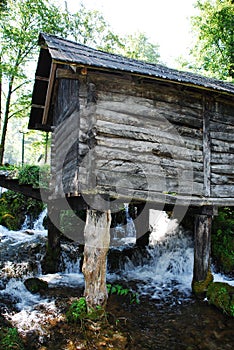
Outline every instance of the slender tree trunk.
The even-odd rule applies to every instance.
[[[46,164],[48,160],[48,148],[49,134],[50,133],[46,132],[45,147],[45,158],[44,163]]]
[[[1,136],[0,153],[0,164],[3,164],[3,160],[4,156],[5,146],[6,136],[8,124],[10,109],[10,105],[12,93],[12,89],[13,85],[14,77],[12,77],[9,83],[8,87],[8,91],[6,103],[6,107],[4,116],[2,132]]]
[[[0,58],[0,124],[1,126],[2,112],[2,75],[1,60],[1,55]]]
[[[95,210],[88,210],[87,212],[86,225],[84,231],[85,242],[84,253],[84,260],[82,269],[85,279],[85,296],[88,310],[94,309],[99,306],[105,309],[108,296],[106,285],[106,259],[109,248],[110,240],[110,234],[111,214],[109,210],[102,212]]]

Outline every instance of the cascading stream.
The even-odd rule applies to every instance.
[[[22,333],[36,330],[42,338],[46,335],[45,324],[56,318],[60,317],[54,298],[42,297],[38,294],[34,295],[28,292],[23,282],[29,277],[36,276],[48,282],[50,288],[78,287],[83,289],[84,279],[80,269],[81,253],[76,245],[64,242],[62,246],[61,268],[63,272],[47,275],[41,275],[40,260],[45,252],[46,237],[47,233],[42,226],[43,219],[46,214],[44,211],[30,233],[19,231],[10,231],[1,226],[0,231],[1,274],[0,293],[0,309]],[[181,228],[175,220],[169,218],[165,212],[151,211],[150,215],[153,230],[150,236],[150,244],[145,250],[143,256],[139,258],[139,251],[131,255],[131,259],[126,256],[121,270],[114,273],[109,271],[107,277],[110,283],[121,283],[121,281],[134,287],[142,297],[146,296],[152,298],[157,304],[166,302],[172,305],[181,303],[191,296],[191,286],[193,266],[193,240],[192,235]],[[135,249],[133,243],[129,244],[127,240],[127,245],[113,248],[119,250],[122,255],[126,250]],[[127,216],[127,221],[130,225],[131,231],[128,236],[133,239],[133,220]],[[215,275],[216,279],[223,280],[222,276]],[[128,210],[125,214],[129,216]],[[233,280],[228,282],[234,284]],[[124,244],[121,237],[121,244]]]

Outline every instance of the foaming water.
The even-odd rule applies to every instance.
[[[150,243],[146,250],[147,259],[143,259],[141,264],[137,263],[133,260],[127,259],[122,272],[117,278],[137,283],[138,292],[142,295],[149,295],[152,299],[157,299],[162,301],[169,296],[175,295],[178,302],[179,296],[185,298],[191,296],[191,285],[193,270],[193,241],[191,233],[181,229],[175,219],[170,219],[165,212],[160,212],[155,210],[151,212],[151,219],[152,231],[149,240]],[[110,281],[117,277],[116,275],[109,274]]]
[[[2,264],[2,273],[4,284],[0,291],[1,310],[10,321],[23,333],[35,331],[40,335],[42,344],[46,333],[46,327],[54,318],[58,319],[63,317],[55,303],[56,298],[48,298],[42,297],[38,294],[31,294],[26,288],[23,281],[30,276],[36,276],[48,283],[49,288],[71,287],[69,288],[84,288],[84,277],[80,270],[81,260],[81,252],[76,245],[69,243],[62,243],[61,272],[53,274],[41,275],[40,260],[42,256],[41,247],[45,247],[47,233],[42,224],[45,212],[40,217],[39,221],[35,224],[33,232],[9,231],[5,227],[0,226],[0,252],[4,259],[4,267]],[[143,250],[136,250],[136,254],[125,259],[121,270],[117,273],[107,273],[108,282],[114,283],[122,281],[139,293],[140,297],[146,296],[152,298],[157,304],[166,302],[172,306],[179,303],[191,297],[191,286],[193,271],[193,261],[194,257],[193,246],[193,237],[191,233],[184,230],[180,227],[175,219],[170,219],[165,212],[153,211],[149,212],[152,229],[149,239],[149,246]],[[29,248],[33,248],[29,259],[37,263],[38,267],[36,271],[29,271],[28,261],[23,260],[28,253]],[[215,281],[225,281],[234,286],[234,282],[219,274],[214,274]],[[129,239],[134,238],[133,221],[129,219],[131,225]],[[122,245],[118,250],[124,254],[124,249]],[[136,259],[136,255],[142,255],[141,259]],[[131,244],[127,249],[134,249]],[[26,253],[22,255],[23,248]],[[5,302],[5,308],[1,308]]]

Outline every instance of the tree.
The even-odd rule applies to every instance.
[[[201,71],[218,78],[226,80],[234,80],[234,0],[198,0],[196,6],[200,13],[196,16],[192,17],[192,25],[193,29],[197,35],[197,40],[195,45],[191,52],[191,54],[195,57],[196,69]]]
[[[63,11],[53,4],[53,0],[2,0],[0,4],[1,15],[0,28],[1,47],[0,52],[0,83],[2,78],[5,92],[4,97],[4,106],[2,114],[3,120],[0,147],[0,163],[2,163],[4,154],[8,123],[11,118],[16,117],[21,118],[28,117],[31,98],[32,84],[32,78],[35,68],[32,68],[36,63],[38,48],[37,44],[38,34],[41,31],[78,41],[79,42],[100,49],[111,52],[120,53],[129,57],[156,62],[159,56],[157,46],[150,43],[147,37],[143,34],[131,35],[121,38],[112,32],[111,28],[105,20],[100,12],[87,10],[82,4],[78,13],[70,14],[67,8]]]
[[[66,19],[66,26],[69,32],[71,39],[79,43],[99,49],[104,50],[109,52],[113,52],[124,46],[121,40],[118,35],[114,34],[110,26],[106,21],[103,16],[99,11],[95,10],[90,10],[86,9],[84,5],[81,4],[78,12],[71,14],[66,7],[65,21]]]
[[[155,63],[159,62],[160,57],[159,50],[159,45],[151,43],[148,38],[145,34],[141,32],[136,32],[138,33],[126,35],[123,39],[123,45],[121,50],[120,51],[122,54],[130,58],[141,60],[153,63]]]
[[[0,151],[0,163],[3,163],[3,158],[8,124],[9,118],[16,117],[28,116],[31,88],[29,71],[34,55],[37,50],[37,40],[39,31],[45,31],[56,34],[58,33],[63,34],[65,30],[64,22],[57,7],[51,4],[46,0],[7,0],[7,10],[1,13],[0,31],[1,41],[2,42],[0,55],[1,59],[0,68],[3,81],[6,88],[5,99],[5,107],[3,117],[3,121]]]

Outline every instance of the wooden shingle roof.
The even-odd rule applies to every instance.
[[[41,33],[39,39],[39,43],[47,46],[53,60],[61,62],[65,62],[106,69],[110,70],[123,71],[131,73],[135,73],[140,75],[158,78],[182,83],[186,83],[207,88],[213,90],[217,90],[234,94],[234,84],[225,82],[218,80],[205,77],[195,74],[187,72],[184,72],[173,69],[157,64],[148,63],[105,52],[91,48],[81,44],[51,35]]]
[[[50,126],[48,120],[48,115],[50,115],[51,99],[53,91],[54,81],[57,67],[61,64],[65,64],[104,71],[119,73],[127,73],[139,76],[145,78],[193,87],[197,89],[203,89],[228,95],[231,97],[234,93],[234,84],[200,76],[196,74],[180,71],[157,64],[153,64],[128,58],[118,55],[97,50],[75,42],[44,33],[39,34],[39,44],[41,48],[35,76],[35,80],[32,97],[32,104],[28,129],[33,129],[50,130]]]

